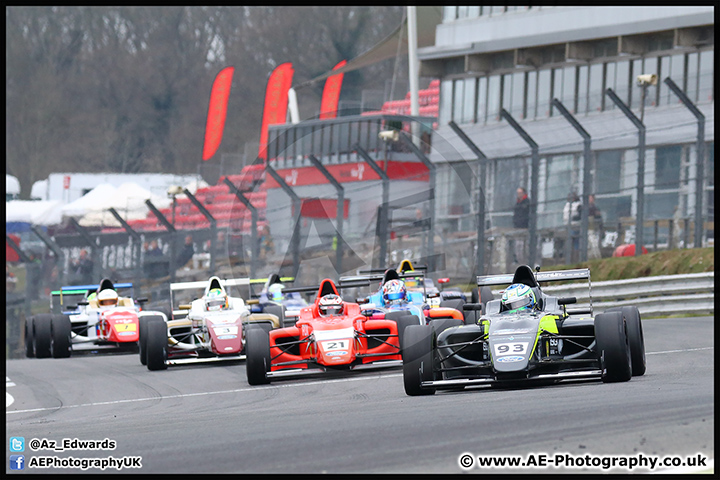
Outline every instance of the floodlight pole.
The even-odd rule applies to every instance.
[[[678,96],[681,101],[696,118],[698,125],[696,148],[696,169],[695,214],[694,243],[694,247],[698,248],[702,247],[702,239],[704,228],[702,210],[704,201],[703,194],[705,150],[705,117],[702,113],[692,102],[670,77],[664,78],[664,83]]]
[[[645,164],[646,128],[642,121],[636,117],[630,109],[615,93],[611,88],[607,88],[606,93],[611,99],[635,126],[638,130],[638,153],[637,192],[636,208],[637,212],[636,219],[635,252],[635,257],[642,254],[644,220],[644,186]]]

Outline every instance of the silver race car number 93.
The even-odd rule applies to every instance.
[[[527,350],[528,344],[527,342],[516,342],[512,343],[502,343],[494,345],[494,356],[513,355],[525,355]]]

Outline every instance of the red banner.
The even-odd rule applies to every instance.
[[[218,73],[212,87],[207,119],[204,145],[203,150],[203,161],[207,161],[215,154],[221,143],[227,111],[227,105],[232,83],[232,78],[234,71],[234,67],[226,67]]]
[[[364,162],[357,163],[333,164],[324,166],[339,183],[380,180],[379,176]],[[328,184],[327,178],[313,166],[303,167],[276,170],[282,179],[291,186],[300,186]],[[429,182],[429,175],[427,167],[419,162],[410,162],[390,161],[386,173],[391,180],[401,180]],[[271,177],[266,177],[265,188],[279,188],[278,183]],[[377,161],[379,167],[384,168],[384,161]]]
[[[15,249],[11,246],[10,242],[6,239],[6,262],[17,262],[21,259]],[[12,234],[8,234],[9,237],[13,239],[19,247],[21,241],[19,236]]]
[[[304,198],[301,201],[301,216],[307,218],[326,218],[335,219],[337,216],[337,199]],[[349,200],[345,198],[343,206],[343,218],[347,220],[349,212]]]
[[[340,92],[343,79],[345,73],[340,73],[331,76],[326,80],[321,101],[321,110],[319,118],[324,119],[336,118],[339,101]],[[335,70],[342,68],[347,62],[346,60],[342,60],[332,69]]]
[[[288,91],[292,84],[292,79],[294,72],[291,63],[287,62],[276,67],[270,76],[266,89],[265,99],[258,156],[265,161],[267,156],[268,130],[269,125],[286,123],[288,100]]]

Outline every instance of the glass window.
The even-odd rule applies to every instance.
[[[562,68],[556,68],[552,70],[552,75],[551,79],[552,83],[552,93],[550,101],[554,100],[556,98],[562,102],[564,100],[563,95],[563,79],[564,77]],[[560,113],[558,112],[556,113],[549,102],[548,106],[549,116],[555,115]]]
[[[536,109],[537,101],[538,71],[530,71],[526,73],[526,93],[525,97],[526,101],[526,106],[524,114],[524,118],[535,119],[537,114]]]
[[[524,104],[525,82],[525,72],[516,72],[511,75],[512,89],[511,94],[511,108],[508,110],[514,118],[519,119],[524,118],[523,112]]]
[[[588,113],[601,110],[602,99],[603,95],[604,78],[603,76],[604,64],[594,64],[589,66],[588,106],[587,109]]]
[[[604,151],[596,153],[595,160],[594,191],[599,194],[612,193],[620,193],[621,179],[622,151]]]
[[[458,79],[453,82],[453,103],[452,120],[458,123],[462,123],[462,119],[463,115],[462,110],[463,110],[464,84],[464,79]]]
[[[605,70],[603,76],[603,84],[601,89],[600,102],[600,106],[601,110],[606,110],[611,108],[611,103],[614,107],[614,103],[609,99],[605,93],[608,88],[612,88],[615,92],[615,88],[616,68],[617,64],[614,62],[609,62],[605,64]]]
[[[563,69],[563,79],[561,97],[559,97],[565,106],[571,113],[577,113],[576,96],[576,67],[567,67]]]
[[[655,162],[655,190],[662,190],[679,188],[680,184],[680,170],[682,151],[682,146],[677,145],[661,147],[656,149]]]
[[[687,71],[685,75],[687,80],[687,88],[686,93],[692,102],[697,102],[698,98],[698,84],[699,78],[698,74],[699,62],[699,53],[691,53],[687,55]]]
[[[632,109],[637,108],[640,104],[640,92],[636,85],[636,80],[637,75],[644,74],[643,59],[637,59],[632,61],[631,62],[631,68],[628,88],[629,92],[627,105]]]
[[[630,102],[629,98],[630,86],[633,84],[630,82],[631,74],[630,68],[631,66],[630,61],[618,61],[615,65],[615,83],[612,87],[615,92],[621,100],[627,104]],[[606,98],[606,105],[611,106],[608,108],[616,108],[614,102],[608,98]]]
[[[486,119],[487,111],[487,77],[481,77],[478,79],[477,102],[477,123],[485,123]]]
[[[477,78],[469,78],[464,80],[464,95],[463,106],[462,123],[471,123],[475,122],[475,110],[476,90]]]
[[[714,50],[700,51],[699,76],[699,90],[698,103],[705,103],[713,100],[714,96],[714,87],[713,83],[714,73],[713,64],[714,54]]]
[[[503,108],[510,113],[512,106],[512,74],[505,74],[501,76],[501,108]]]
[[[687,91],[687,83],[684,76],[686,59],[686,55],[682,54],[669,57],[670,60],[669,75],[673,82],[677,84],[686,94]],[[669,100],[669,104],[675,104],[679,102],[679,100],[675,94],[666,87],[667,92],[670,96]],[[664,81],[665,77],[663,77],[658,80]]]
[[[500,104],[500,96],[501,92],[500,85],[500,75],[493,75],[488,78],[487,108],[487,121],[495,121],[499,120]]]
[[[583,66],[578,66],[577,71],[578,84],[577,89],[577,113],[587,113],[588,109],[588,89],[589,67],[588,65],[581,65]]]
[[[457,15],[458,19],[460,19],[467,18],[468,14],[468,7],[466,6],[458,6],[457,9]]]
[[[453,80],[443,80],[440,87],[439,110],[439,123],[443,125],[447,124],[452,118],[452,102]]]
[[[444,6],[443,13],[443,22],[447,22],[455,20],[457,17],[457,6]]]
[[[505,7],[503,6],[492,6],[487,8],[491,9],[490,10],[490,15],[492,16],[496,16],[501,14],[505,11]]]
[[[475,18],[481,15],[481,7],[477,6],[468,6],[467,17],[470,18]]]
[[[537,78],[536,117],[537,118],[541,118],[549,116],[550,103],[552,94],[551,89],[551,70],[548,69],[538,71]],[[529,90],[529,96],[531,93]]]
[[[545,196],[547,204],[547,211],[555,211],[562,212],[568,194],[572,188],[573,182],[573,173],[574,157],[572,154],[547,157],[546,174]]]

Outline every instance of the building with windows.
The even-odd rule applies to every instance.
[[[517,186],[530,187],[531,148],[500,112],[506,110],[538,146],[540,158],[536,196],[538,230],[562,227],[564,203],[571,190],[583,194],[583,173],[589,168],[591,181],[588,194],[594,194],[606,228],[624,224],[632,235],[632,219],[637,216],[638,130],[607,92],[610,88],[646,126],[644,209],[644,221],[696,219],[697,198],[704,222],[703,243],[713,242],[714,198],[714,6],[634,7],[566,7],[444,6],[443,21],[437,26],[435,45],[419,49],[420,77],[440,78],[440,102],[437,129],[433,130],[431,160],[438,165],[437,216],[456,221],[451,228],[472,230],[472,219],[479,192],[485,193],[488,227],[510,228]],[[698,183],[698,120],[665,82],[669,77],[705,117],[702,179]],[[453,120],[489,159],[485,186],[480,191],[477,157],[448,124]],[[583,155],[583,139],[552,103],[557,98],[591,136],[591,161],[586,166]],[[637,83],[638,75],[656,74],[657,83],[643,89]],[[645,223],[644,240],[652,244],[653,227]]]

